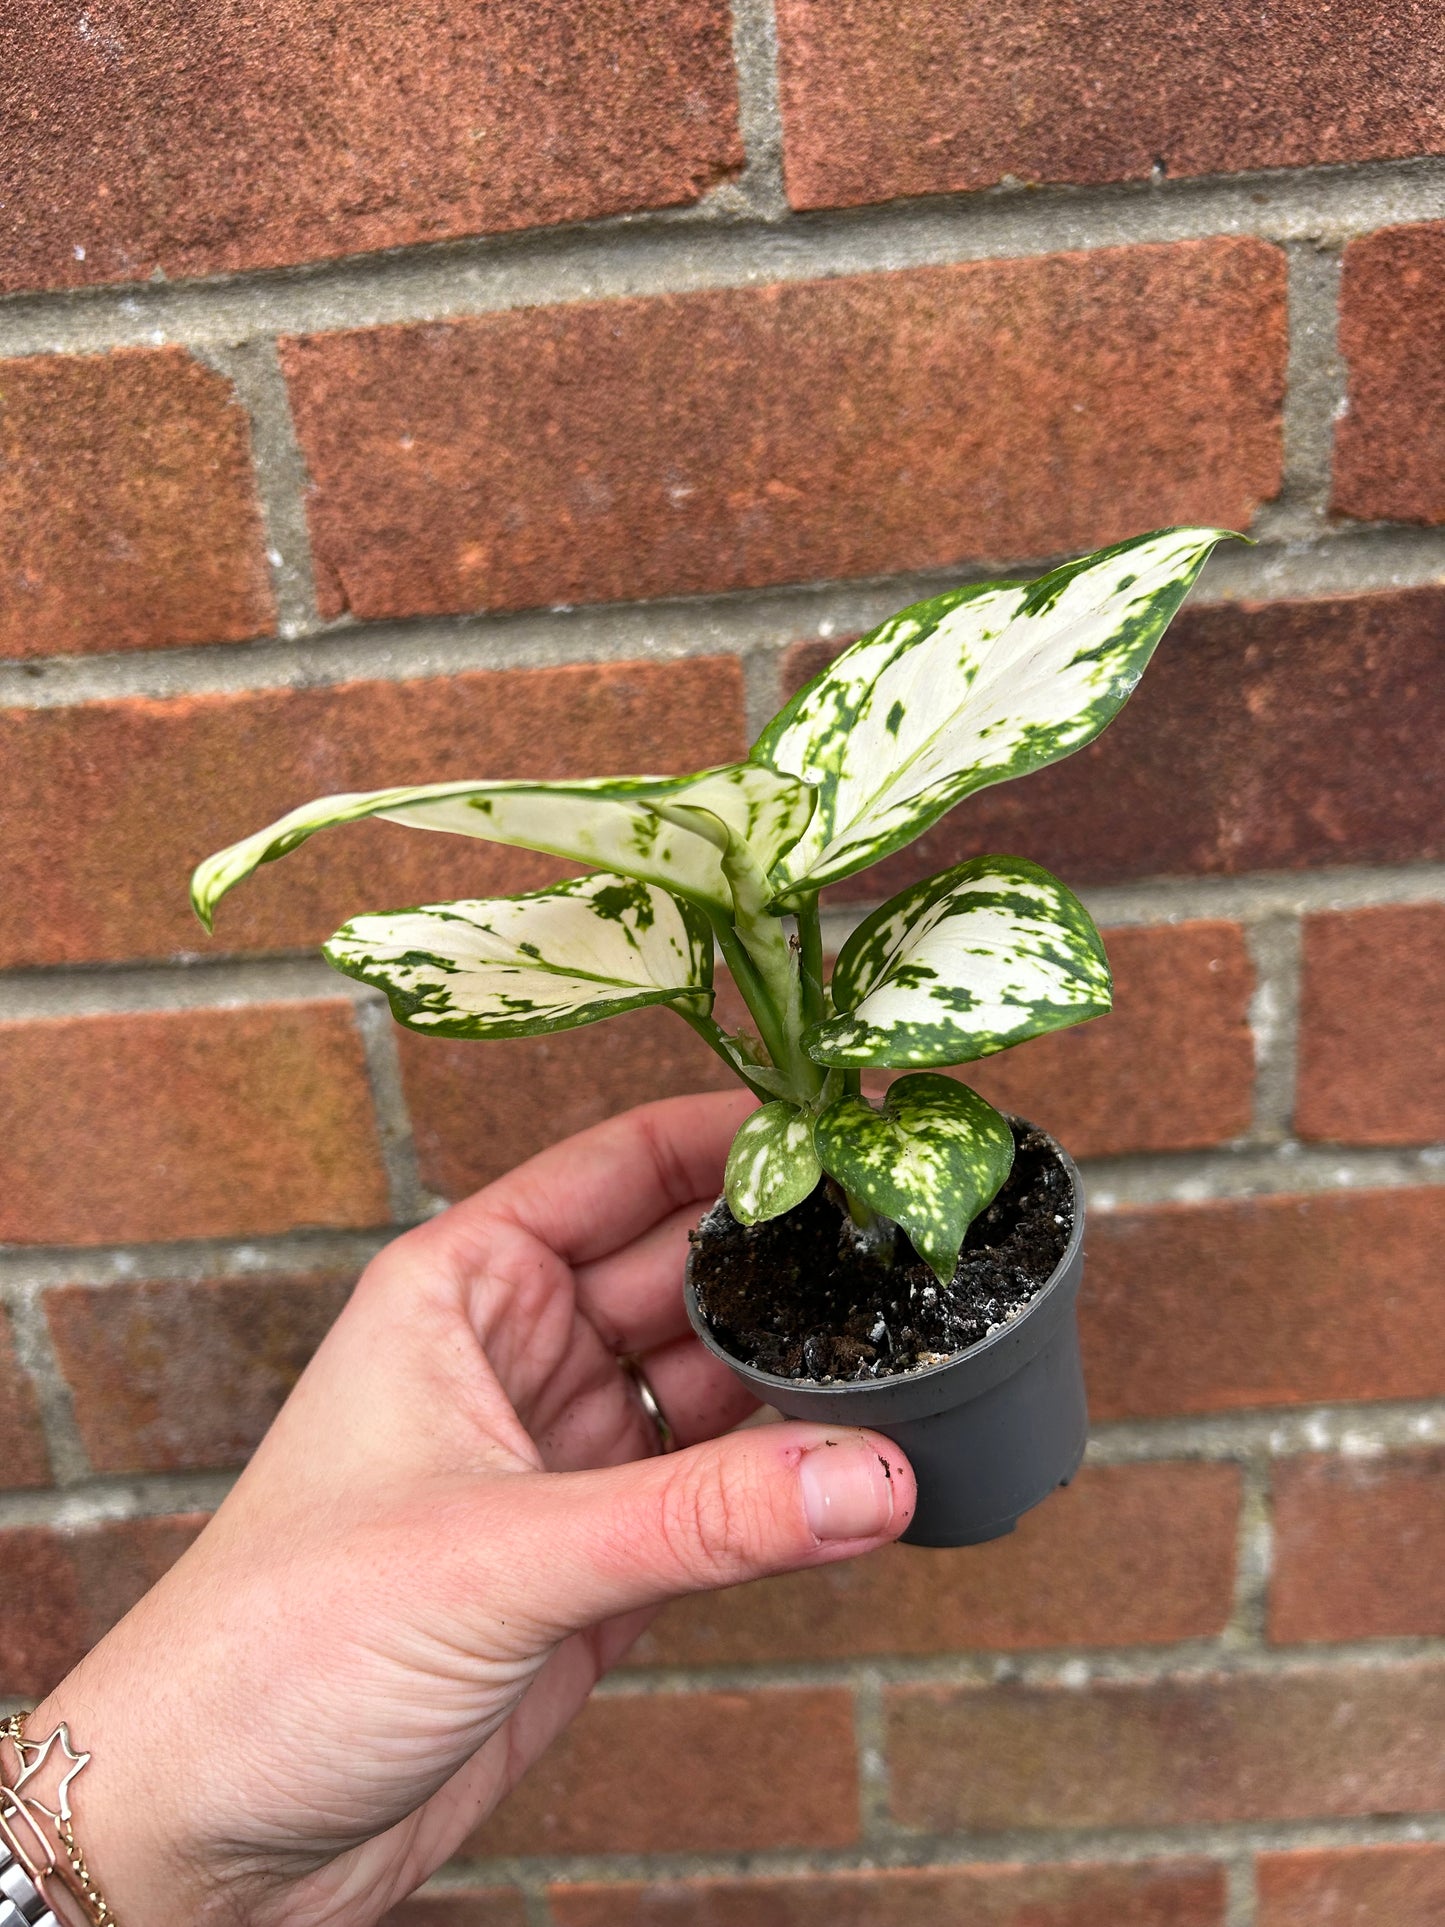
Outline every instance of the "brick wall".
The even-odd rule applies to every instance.
[[[856,888],[877,894],[980,847],[1025,851],[1080,885],[1110,936],[1118,1011],[985,1068],[981,1085],[1059,1131],[1084,1160],[1093,1216],[1084,1323],[1096,1427],[1087,1471],[1005,1543],[949,1555],[906,1552],[676,1608],[443,1880],[395,1917],[413,1927],[1024,1927],[1422,1927],[1445,1914],[1445,1342],[1439,1253],[1445,1238],[1445,676],[1445,32],[1429,0],[1205,8],[966,0],[605,0],[262,1],[240,12],[13,0],[0,35],[0,1348],[0,1706],[42,1691],[178,1553],[256,1440],[365,1259],[395,1228],[630,1098],[714,1082],[714,1061],[666,1014],[490,1050],[398,1036],[377,1004],[314,961],[314,943],[356,907],[535,885],[548,864],[371,824],[256,879],[205,942],[183,899],[197,857],[319,790],[478,773],[554,776],[725,759],[839,642],[927,588],[1186,518],[1248,526],[1258,545],[1218,556],[1131,707],[1100,743],[1055,770],[985,794]],[[848,895],[829,912],[835,943],[867,903]]]

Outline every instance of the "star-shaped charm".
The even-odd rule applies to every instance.
[[[70,1766],[61,1779],[56,1796],[57,1808],[53,1811],[31,1796],[29,1802],[55,1824],[70,1823],[72,1816],[69,1800],[69,1787],[93,1756],[88,1753],[77,1753],[72,1747],[67,1724],[63,1721],[46,1740],[40,1743],[18,1739],[14,1743],[23,1767],[16,1779],[13,1791],[17,1793],[43,1769],[52,1749],[58,1741],[64,1759]]]

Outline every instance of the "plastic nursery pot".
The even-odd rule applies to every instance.
[[[1044,1288],[1012,1323],[947,1361],[871,1382],[826,1383],[781,1378],[731,1357],[702,1317],[693,1277],[696,1247],[689,1255],[684,1292],[688,1316],[700,1340],[766,1403],[788,1418],[874,1429],[894,1441],[909,1458],[917,1480],[918,1508],[902,1542],[935,1548],[979,1544],[1011,1533],[1021,1516],[1074,1476],[1086,1447],[1088,1420],[1075,1306],[1083,1271],[1084,1202],[1077,1171],[1065,1151],[1048,1139],[1070,1179],[1075,1220],[1067,1248]]]

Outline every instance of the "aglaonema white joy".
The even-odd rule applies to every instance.
[[[386,994],[397,1021],[423,1034],[484,1039],[556,1032],[649,1004],[668,1005],[697,1031],[764,1103],[741,1127],[726,1169],[727,1203],[743,1224],[774,1218],[806,1198],[826,1172],[860,1225],[898,1224],[945,1285],[951,1280],[968,1225],[1007,1181],[1014,1146],[1007,1122],[963,1082],[937,1074],[1108,1010],[1112,983],[1101,939],[1082,903],[1057,879],[1023,857],[982,855],[905,889],[861,921],[825,976],[819,892],[902,848],[978,789],[1051,764],[1093,740],[1123,705],[1223,530],[1182,528],[1149,533],[1069,563],[1031,582],[969,585],[909,606],[847,649],[768,724],[745,762],[684,776],[545,783],[491,779],[337,795],[306,804],[200,865],[191,898],[208,929],[219,900],[261,864],[282,857],[318,831],[370,817],[533,849],[588,866],[592,874],[520,897],[443,903],[355,916],[324,947],[334,967]],[[714,1018],[714,950],[728,966],[755,1028],[729,1033]],[[877,1107],[860,1094],[863,1069],[905,1071]]]

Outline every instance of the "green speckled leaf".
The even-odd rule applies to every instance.
[[[970,1088],[937,1073],[917,1073],[897,1080],[888,1092],[881,1113],[860,1097],[843,1097],[824,1111],[815,1124],[814,1141],[823,1169],[876,1212],[902,1226],[918,1252],[945,1286],[951,1282],[967,1227],[998,1193],[1013,1166],[1014,1143],[1008,1122]]]
[[[1111,1006],[1111,975],[1100,935],[1084,906],[1059,880],[1026,859],[984,856],[903,891],[864,921],[844,945],[833,974],[832,996],[840,1015],[811,1029],[804,1041],[815,1061],[838,1066],[933,1066],[974,1061],[1033,1036],[1099,1016]]]
[[[323,949],[328,961],[346,974],[384,992],[398,1021],[418,1032],[446,1037],[507,1038],[568,1029],[640,1006],[668,1003],[706,1015],[712,1003],[713,941],[706,918],[691,906],[633,878],[601,873],[514,898],[454,902],[354,918]]]
[[[773,876],[780,895],[815,890],[851,874],[911,841],[969,793],[1053,762],[1092,741],[1129,697],[1161,636],[1211,550],[1228,531],[1185,528],[1149,533],[1066,565],[1032,582],[975,585],[943,594],[904,610],[847,650],[774,719],[753,749],[755,758],[819,788],[819,802],[809,827],[779,861]]]
[[[782,1101],[765,1104],[745,1120],[734,1139],[725,1171],[725,1195],[733,1216],[744,1225],[775,1218],[810,1196],[822,1173],[813,1145],[810,1120],[795,1106]]]
[[[219,899],[261,865],[287,854],[320,830],[369,817],[538,850],[675,890],[731,915],[732,899],[719,856],[730,835],[748,844],[765,874],[804,829],[814,807],[814,793],[796,780],[755,764],[741,764],[674,778],[620,778],[571,783],[459,782],[335,795],[312,802],[202,862],[191,881],[192,906],[209,929]]]

